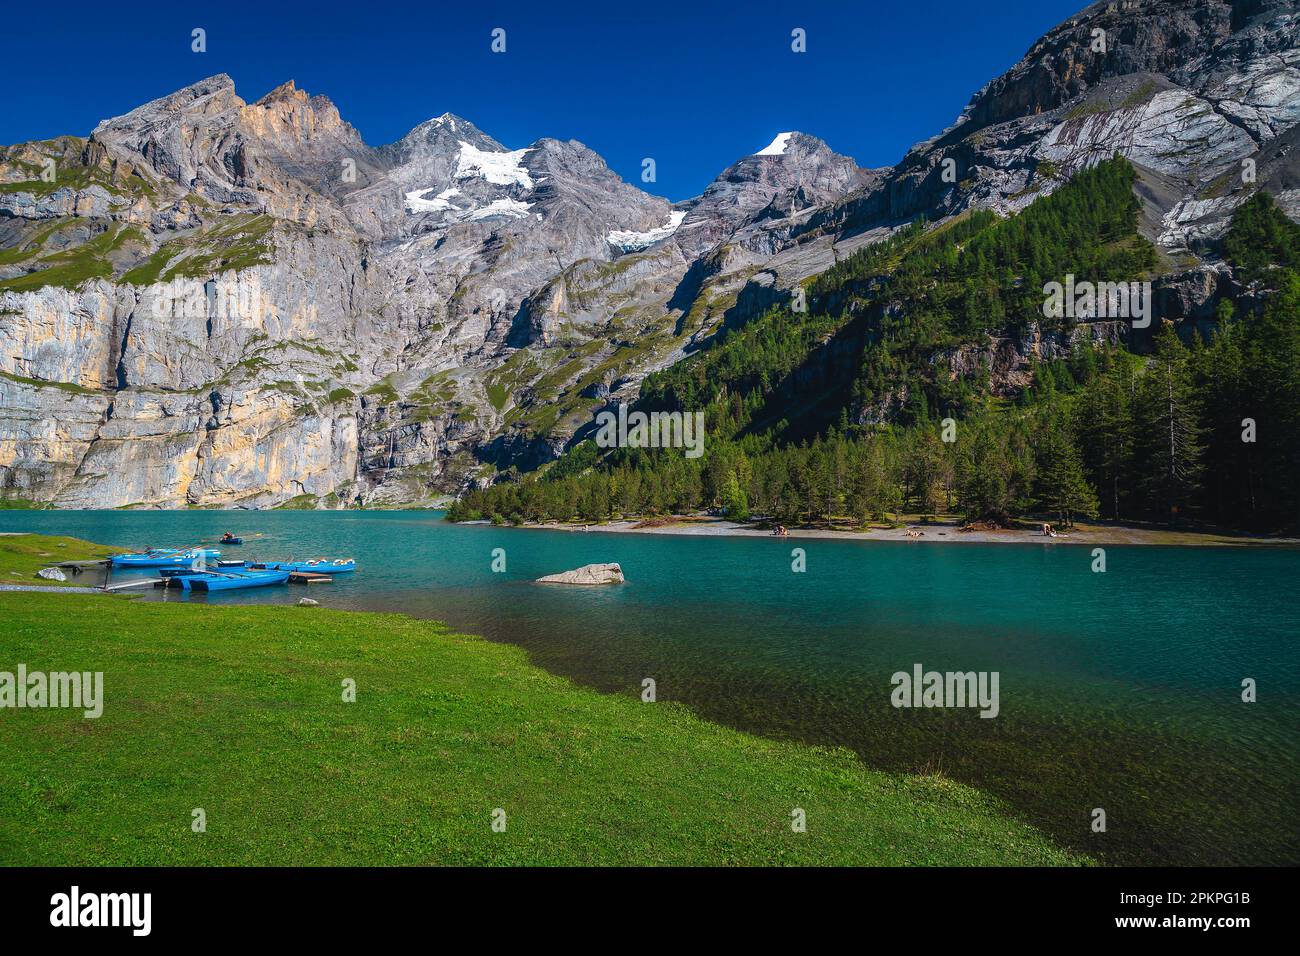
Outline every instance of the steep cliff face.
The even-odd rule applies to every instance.
[[[453,113],[434,117],[389,146],[368,147],[328,100],[285,84],[249,104],[227,76],[212,77],[101,124],[89,135],[0,148],[0,494],[75,507],[390,504],[424,500],[549,460],[608,402],[635,397],[643,376],[676,361],[722,329],[790,299],[799,283],[920,214],[935,222],[977,206],[1014,212],[1099,160],[1123,152],[1140,169],[1145,231],[1167,252],[1169,309],[1199,315],[1213,302],[1213,247],[1234,207],[1256,188],[1267,188],[1294,217],[1300,208],[1295,146],[1300,108],[1300,14],[1283,0],[1127,0],[1093,5],[1044,36],[1016,66],[981,90],[951,128],[912,149],[893,169],[864,170],[814,137],[792,131],[730,166],[696,199],[674,204],[625,183],[582,143],[546,139],[513,150]],[[1048,341],[993,345],[1010,381],[1026,356],[1066,346]]]

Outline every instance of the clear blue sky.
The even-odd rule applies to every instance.
[[[326,94],[372,146],[391,142],[424,120],[448,111],[464,116],[512,149],[544,136],[578,139],[600,153],[621,176],[640,185],[641,158],[654,157],[659,180],[643,187],[676,200],[696,195],[728,164],[765,146],[778,132],[797,129],[817,135],[864,166],[892,165],[914,143],[947,127],[978,88],[1016,62],[1039,36],[1086,5],[1086,0],[919,0],[889,3],[637,0],[593,3],[527,2],[386,3],[379,0],[304,3],[71,3],[10,3],[5,14],[4,94],[0,97],[0,142],[9,143],[67,133],[86,135],[97,122],[217,72],[230,73],[241,96],[251,102],[290,77],[308,92]],[[207,30],[207,53],[191,53],[191,29]],[[791,53],[791,30],[807,30],[807,53]],[[506,54],[491,53],[491,30],[506,29]]]

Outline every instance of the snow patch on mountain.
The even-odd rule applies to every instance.
[[[775,156],[784,155],[788,146],[789,141],[794,134],[793,132],[785,132],[777,135],[773,141],[766,147],[755,154],[761,156]]]
[[[675,211],[670,213],[667,223],[663,226],[643,232],[616,230],[609,233],[606,238],[610,245],[624,251],[639,251],[672,235],[686,218],[686,211]]]
[[[534,184],[527,170],[520,165],[524,156],[531,151],[532,147],[506,152],[492,152],[480,150],[468,142],[460,141],[461,150],[458,157],[455,179],[464,179],[477,177],[496,185],[508,185],[517,184],[528,190],[534,189]]]
[[[468,219],[475,221],[498,216],[509,218],[526,218],[532,204],[508,198],[494,200],[486,206],[469,213]]]
[[[432,199],[422,198],[432,189],[419,189],[405,194],[405,203],[407,211],[413,214],[426,212],[445,211],[457,208],[449,201],[451,197],[459,194],[460,190],[453,187],[442,192]]]

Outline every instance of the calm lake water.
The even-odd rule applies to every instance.
[[[710,719],[759,733],[852,749],[873,767],[940,772],[1000,795],[1062,843],[1116,863],[1300,863],[1300,608],[1296,600],[1300,552],[1280,549],[1108,547],[1106,574],[1092,574],[1090,549],[1074,546],[875,542],[558,532],[449,525],[435,512],[111,512],[0,512],[0,531],[56,532],[123,547],[184,546],[232,530],[250,542],[224,556],[263,559],[355,556],[361,570],[333,584],[189,596],[143,589],[145,599],[290,604],[306,593],[330,607],[401,611],[523,647],[538,665],[604,691],[639,695],[644,677],[655,679],[659,701],[681,701]],[[974,709],[894,709],[890,676],[918,663],[927,670],[999,672],[1000,714],[983,720]],[[593,562],[619,561],[629,581],[625,586],[590,589],[535,585],[535,577]],[[1258,703],[1241,702],[1242,678],[1258,681]],[[806,549],[807,571],[791,572],[793,547]],[[1106,810],[1107,832],[1092,833],[1093,809]],[[506,549],[506,573],[490,570],[496,547]]]

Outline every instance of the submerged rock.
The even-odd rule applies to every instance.
[[[623,583],[625,580],[620,565],[616,563],[598,564],[587,565],[570,571],[545,576],[537,579],[538,583],[556,583],[580,585],[599,585]]]
[[[319,606],[319,602],[313,599],[304,597],[299,599],[297,602],[297,606],[302,607],[312,607]]]

